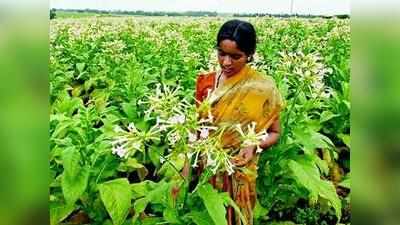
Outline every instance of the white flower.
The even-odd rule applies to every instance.
[[[207,128],[202,128],[200,131],[200,137],[203,139],[207,138],[209,135],[209,129]]]
[[[265,141],[269,136],[269,135],[265,130],[261,136],[260,135],[260,140],[263,141]]]
[[[157,116],[156,121],[156,125],[154,126],[159,126],[161,122],[164,122],[159,118],[161,117]]]
[[[159,127],[159,131],[163,131],[167,130],[167,126],[166,125],[162,125],[160,126]]]
[[[122,146],[116,146],[118,147],[114,147],[112,151],[113,154],[117,154],[120,158],[124,158],[122,157],[126,156],[127,150]]]
[[[179,141],[181,137],[180,136],[178,133],[175,133],[171,134],[168,138],[168,139],[171,143],[173,145],[178,141]]]
[[[256,151],[256,153],[261,153],[263,150],[258,144]]]
[[[192,164],[192,168],[194,168],[198,167],[197,163],[198,159],[199,152],[198,151],[195,155],[194,163]]]
[[[191,158],[194,154],[194,152],[187,152],[186,155],[189,160],[191,159]]]
[[[210,110],[208,113],[208,118],[209,122],[211,122],[212,123],[214,118]]]
[[[241,127],[241,124],[236,124],[236,129],[240,134],[241,136],[245,136],[243,131]]]
[[[209,98],[212,90],[213,89],[209,88],[207,90],[207,97],[205,98]]]
[[[228,165],[227,170],[229,176],[233,174],[234,172],[233,166],[229,166]]]
[[[197,140],[197,135],[192,133],[189,133],[188,135],[188,139],[189,143],[193,143],[194,142]]]
[[[117,139],[111,142],[113,146],[114,145],[122,144],[127,141],[127,138],[123,137],[118,137]]]
[[[135,123],[129,123],[128,127],[129,131],[137,132],[137,130],[134,124]]]
[[[114,132],[118,133],[119,132],[123,131],[122,128],[117,125],[114,127]]]
[[[213,159],[211,156],[211,154],[207,154],[207,162],[206,166],[215,166],[216,164],[216,159]]]
[[[177,124],[178,123],[178,119],[177,116],[174,116],[170,118],[169,117],[168,122],[169,122],[173,124]]]
[[[141,150],[141,143],[135,142],[137,143],[132,144],[132,146],[134,149]]]
[[[165,158],[164,157],[160,157],[160,163],[163,164],[165,162]]]
[[[172,124],[183,124],[185,121],[185,115],[176,115],[170,118],[169,119],[168,121]]]
[[[185,115],[179,115],[177,118],[177,122],[181,124],[183,124],[185,121]]]

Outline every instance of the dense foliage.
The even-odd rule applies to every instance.
[[[176,19],[170,18],[162,21],[152,18],[91,18],[85,19],[57,19],[51,21],[50,46],[50,165],[51,172],[50,193],[51,224],[71,222],[81,224],[197,224],[224,224],[225,206],[235,205],[226,193],[219,192],[206,182],[211,172],[207,170],[195,184],[188,182],[179,173],[183,166],[183,158],[176,155],[165,162],[165,157],[171,153],[168,136],[161,136],[156,140],[148,137],[158,120],[154,114],[149,114],[149,98],[156,95],[158,84],[179,88],[175,94],[178,99],[194,105],[193,99],[196,75],[201,71],[214,70],[217,64],[214,48],[216,32],[225,19],[219,18]],[[259,163],[259,174],[257,182],[258,200],[255,211],[255,224],[326,224],[349,223],[350,211],[350,169],[349,165],[350,139],[349,65],[350,43],[349,21],[332,19],[287,19],[258,18],[249,20],[255,25],[258,35],[257,53],[252,64],[258,70],[273,77],[285,100],[285,108],[281,115],[282,133],[279,144],[262,153]],[[113,141],[118,132],[134,130],[143,135],[143,141],[129,157],[120,149],[114,148]]]

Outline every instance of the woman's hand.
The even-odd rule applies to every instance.
[[[280,121],[279,116],[272,124],[269,128],[268,130],[269,136],[264,140],[260,143],[260,147],[265,150],[266,149],[273,145],[278,141],[280,133]],[[234,157],[231,161],[235,166],[243,166],[250,162],[253,157],[255,156],[256,152],[256,146],[252,146],[241,149],[238,155]]]
[[[254,146],[251,146],[244,148],[240,150],[239,154],[232,159],[231,162],[236,166],[243,166],[245,165],[252,160],[255,155],[255,151],[256,147]]]

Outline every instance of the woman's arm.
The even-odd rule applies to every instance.
[[[278,142],[279,137],[281,130],[280,126],[280,122],[279,115],[278,117],[272,124],[267,131],[268,135],[269,134],[267,138],[260,143],[260,147],[263,149],[266,149],[275,144]]]

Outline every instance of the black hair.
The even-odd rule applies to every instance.
[[[234,20],[230,20],[224,23],[220,29],[217,36],[217,43],[216,47],[218,47],[220,43],[224,40],[228,39],[236,42],[239,49],[249,56],[253,55],[255,53],[256,45],[256,32],[252,24],[248,22],[235,19]]]

